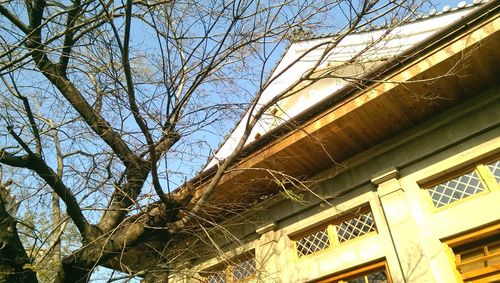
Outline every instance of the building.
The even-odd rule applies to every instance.
[[[341,76],[363,77],[363,84],[354,85],[335,78],[326,79],[281,102],[255,130],[242,158],[233,172],[223,177],[211,202],[215,205],[229,202],[250,204],[238,210],[238,215],[219,223],[206,234],[205,240],[219,249],[212,257],[203,256],[203,236],[183,241],[187,251],[169,264],[172,282],[496,282],[500,281],[500,24],[498,0],[485,3],[459,4],[460,8],[424,17],[399,28],[395,37],[374,44],[373,53],[367,52],[361,63],[337,69]],[[367,45],[365,39],[384,31],[380,29],[352,34],[339,45],[324,66],[341,66],[347,53]],[[309,46],[329,37],[320,37],[294,43],[276,68],[275,73]],[[285,87],[286,80],[278,81],[262,99],[271,99],[273,92]],[[221,148],[218,156],[224,158],[234,145],[230,138]],[[142,254],[126,262],[131,266],[147,262],[146,255]],[[297,64],[289,74],[300,74],[306,65]],[[241,129],[237,127],[232,134],[236,139]]]

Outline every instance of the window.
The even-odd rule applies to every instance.
[[[245,256],[230,262],[222,264],[218,266],[210,271],[205,271],[200,274],[204,278],[201,282],[208,283],[215,283],[238,282],[245,282],[250,279],[253,278],[256,272],[256,266],[255,257],[246,255]]]
[[[390,283],[392,282],[388,273],[385,261],[377,263],[345,272],[317,281],[316,283]]]
[[[299,256],[304,256],[330,247],[330,238],[328,235],[328,227],[326,227],[321,230],[310,234],[296,241],[297,252]]]
[[[252,257],[252,258],[242,261],[236,264],[231,268],[233,280],[236,281],[240,281],[245,280],[252,277],[256,272],[256,267],[255,258]]]
[[[358,237],[375,230],[375,223],[373,218],[372,211],[362,214],[335,225],[336,230],[339,242],[344,242]]]
[[[439,183],[431,186],[427,186],[427,191],[429,194],[435,207],[438,208],[442,207],[457,201],[485,191],[489,191],[498,189],[498,184],[500,180],[500,161],[495,161],[482,166],[482,164],[475,166],[468,171]]]
[[[341,219],[337,222],[329,225],[325,225],[301,235],[300,237],[296,237],[295,244],[297,253],[299,257],[305,256],[330,247],[350,240],[361,236],[376,230],[375,223],[373,217],[372,212],[367,209],[363,209],[360,213],[352,214],[346,218]]]
[[[457,271],[465,282],[500,282],[500,224],[483,229],[485,231],[474,232],[452,240],[448,241],[452,251]]]
[[[385,271],[376,271],[365,275],[360,275],[353,278],[344,280],[340,280],[339,283],[341,282],[352,283],[387,283],[388,281],[387,275],[386,275]]]
[[[492,173],[494,177],[497,184],[500,183],[500,160],[498,160],[498,161],[487,164],[488,168]]]
[[[209,283],[225,283],[226,281],[226,273],[223,271],[218,271],[220,272],[215,272],[210,274],[205,278],[204,282]]]
[[[485,278],[500,280],[500,235],[497,235],[453,249],[456,257],[456,262],[457,270],[461,273],[464,280],[468,281],[472,281],[478,278],[484,279]]]

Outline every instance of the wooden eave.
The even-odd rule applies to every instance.
[[[344,161],[452,107],[469,99],[498,84],[500,77],[500,19],[497,13],[463,32],[445,43],[416,58],[409,64],[374,82],[366,81],[369,86],[345,98],[286,133],[255,149],[235,165],[222,177],[210,202],[219,205],[254,201],[259,195],[274,193],[288,176],[302,180],[312,176],[326,169],[340,164]],[[199,186],[198,193],[195,198],[200,196],[209,179]]]

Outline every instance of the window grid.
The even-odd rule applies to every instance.
[[[237,281],[245,280],[246,279],[252,276],[256,273],[256,265],[255,258],[251,258],[234,265],[232,268],[233,279]]]
[[[498,185],[499,182],[500,184],[500,160],[493,162],[487,165],[488,168],[493,175]]]
[[[484,191],[484,188],[478,176],[475,171],[473,171],[463,175],[440,184],[436,186],[429,189],[428,190],[429,193],[436,208],[438,208],[456,201]]]
[[[339,224],[335,225],[338,237],[338,242],[344,242],[358,237],[373,231],[375,231],[375,223],[372,215],[372,211],[358,216],[350,219]]]
[[[325,249],[330,246],[330,240],[328,236],[327,227],[321,230],[311,234],[298,240],[296,243],[299,256],[303,256]]]
[[[239,259],[236,261],[223,264],[223,267],[215,271],[208,272],[204,272],[200,275],[205,278],[201,282],[208,283],[215,283],[238,282],[244,282],[250,279],[255,275],[257,270],[256,266],[256,262],[254,257],[244,257],[243,260]]]
[[[427,191],[430,196],[434,206],[438,208],[445,206],[452,203],[480,193],[484,191],[493,190],[497,188],[500,180],[500,160],[487,164],[486,166],[482,165],[478,165],[471,170],[457,177],[445,181],[427,189]]]
[[[356,238],[377,230],[376,229],[375,222],[371,211],[366,211],[352,216],[344,221],[335,223],[322,228],[322,229],[308,234],[295,241],[297,256],[302,257],[314,253]]]
[[[226,283],[226,276],[224,271],[219,271],[221,272],[213,273],[207,276],[205,282],[208,283]]]

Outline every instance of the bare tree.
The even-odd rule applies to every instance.
[[[410,1],[345,0],[333,1],[190,1],[51,1],[41,0],[19,1],[4,0],[0,5],[0,75],[2,80],[0,110],[2,124],[0,158],[4,174],[3,192],[8,186],[22,206],[15,217],[7,212],[5,198],[0,198],[0,218],[5,229],[0,229],[0,278],[13,282],[36,281],[36,275],[50,260],[53,271],[50,276],[57,282],[78,282],[88,280],[94,268],[116,258],[124,251],[162,233],[166,243],[194,225],[215,225],[212,221],[199,221],[221,178],[237,161],[254,127],[274,104],[325,78],[354,79],[337,74],[345,65],[325,66],[328,56],[345,36],[374,24],[392,27],[412,17],[421,4]],[[287,42],[306,37],[312,33],[336,31],[336,35],[320,41],[272,77],[268,78],[279,54]],[[249,109],[242,135],[230,154],[217,162],[209,174],[202,170],[211,157],[214,143],[245,110]],[[262,100],[263,93],[292,66],[312,52],[317,53],[315,61],[302,75],[270,99]],[[48,224],[22,225],[21,243],[15,223],[30,212],[38,215],[43,211],[50,215]],[[209,183],[201,188],[185,179],[200,175],[209,176]],[[353,55],[348,65],[359,59],[368,48]],[[71,238],[72,227],[76,229],[78,236]],[[388,33],[373,41],[372,48]]]

